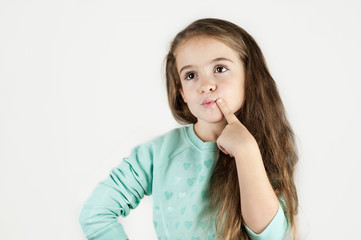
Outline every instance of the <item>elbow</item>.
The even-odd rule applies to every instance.
[[[86,237],[90,236],[89,229],[91,225],[92,220],[91,220],[92,218],[88,210],[83,207],[80,212],[80,213],[78,217],[78,221],[81,227],[83,232],[86,236]]]
[[[79,214],[78,221],[87,239],[89,238],[93,238],[102,234],[105,230],[106,229],[111,226],[117,225],[118,223],[117,215],[104,209],[94,208],[95,207],[84,205]]]
[[[79,223],[83,232],[87,239],[97,234],[109,223],[102,213],[98,211],[95,211],[95,209],[84,206],[81,210],[79,215],[78,220]]]

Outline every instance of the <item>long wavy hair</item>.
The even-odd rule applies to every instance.
[[[286,117],[285,109],[278,92],[276,84],[269,71],[264,57],[255,40],[242,28],[228,21],[211,18],[196,20],[179,33],[171,43],[169,51],[166,57],[166,85],[169,105],[174,118],[181,124],[197,123],[197,118],[193,116],[180,94],[181,82],[176,66],[175,52],[180,45],[194,37],[204,36],[216,39],[224,43],[238,53],[245,70],[245,93],[243,105],[235,114],[254,137],[258,143],[267,175],[277,196],[283,200],[281,205],[286,214],[289,226],[293,233],[293,239],[296,238],[296,217],[298,210],[298,198],[294,180],[295,165],[298,161],[298,156],[295,141],[294,133]],[[244,226],[241,213],[240,192],[235,159],[219,151],[219,157],[212,174],[208,188],[207,196],[209,204],[209,210],[216,218],[217,235],[222,239],[249,239]]]

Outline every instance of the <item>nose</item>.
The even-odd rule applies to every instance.
[[[214,80],[210,77],[205,77],[207,78],[203,78],[200,82],[199,92],[202,93],[210,93],[215,91],[217,87]]]

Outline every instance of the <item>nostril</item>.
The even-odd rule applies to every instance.
[[[202,93],[209,92],[212,92],[216,90],[216,86],[203,86],[198,90]]]

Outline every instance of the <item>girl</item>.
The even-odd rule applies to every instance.
[[[153,212],[154,226],[159,239],[282,239],[291,228],[295,239],[295,218],[298,207],[298,199],[293,177],[296,163],[298,159],[293,132],[286,118],[286,114],[275,83],[268,70],[262,53],[254,39],[240,27],[230,22],[218,19],[201,19],[192,23],[177,35],[171,44],[166,60],[166,75],[168,99],[172,114],[179,123],[188,125],[173,130],[133,149],[129,157],[124,159],[120,165],[112,170],[109,177],[99,184],[83,207],[79,219],[85,235],[90,239],[127,239],[126,233],[117,220],[118,215],[127,216],[130,210],[136,208],[144,194],[153,196]]]

